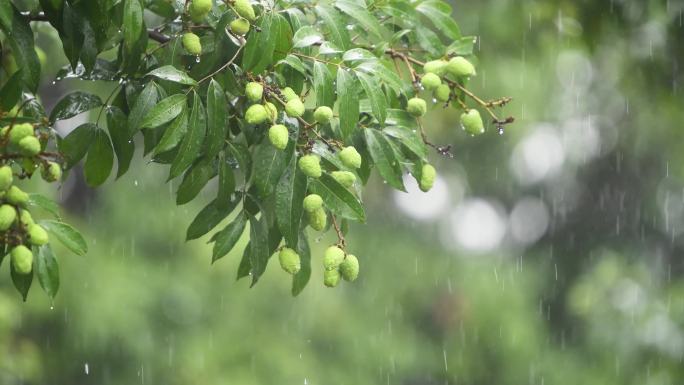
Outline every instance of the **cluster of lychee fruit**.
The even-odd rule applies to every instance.
[[[13,160],[17,161],[22,160],[21,164],[24,172],[28,175],[32,175],[35,169],[38,162],[43,180],[49,182],[53,182],[59,180],[62,174],[62,169],[61,165],[55,162],[38,159],[42,149],[41,143],[31,123],[20,123],[6,126],[0,129],[0,143],[4,157],[8,160]]]
[[[474,65],[464,57],[460,56],[456,56],[447,61],[443,59],[433,60],[424,63],[423,70],[423,74],[420,78],[420,85],[427,91],[431,91],[435,100],[440,102],[447,103],[454,97],[452,90],[452,79],[460,80],[469,78],[477,74]],[[460,118],[461,125],[465,131],[472,135],[480,134],[484,132],[484,124],[482,119],[478,110],[474,109],[466,108]],[[425,100],[419,97],[414,97],[408,100],[406,111],[416,117],[424,116],[427,110],[427,105]]]
[[[230,2],[231,6],[237,17],[229,23],[229,28],[232,33],[239,36],[244,36],[250,31],[251,22],[256,21],[256,14],[254,9],[249,0],[235,0]],[[213,7],[213,0],[192,0],[188,8],[188,14],[194,23],[202,23]],[[199,36],[192,32],[187,32],[183,34],[181,41],[183,46],[188,53],[195,56],[200,56],[202,52],[202,46]]]
[[[325,250],[323,260],[323,281],[325,286],[330,287],[334,287],[338,285],[341,279],[351,282],[357,279],[359,272],[359,263],[357,257],[351,254],[347,254],[344,250],[337,246],[330,246]],[[295,250],[286,247],[282,247],[279,253],[279,261],[282,269],[293,275],[297,274],[301,268],[301,262],[300,257]]]

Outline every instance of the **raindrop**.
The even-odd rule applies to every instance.
[[[195,60],[196,63],[200,63],[201,59],[200,60],[200,56],[197,56]]]
[[[84,371],[86,375],[89,375],[89,364],[86,362],[84,365]]]

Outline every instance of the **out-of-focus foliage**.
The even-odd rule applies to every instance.
[[[54,305],[38,294],[31,303],[21,305],[5,282],[0,294],[0,383],[113,384],[149,383],[302,384],[515,384],[666,385],[684,382],[681,364],[684,348],[684,295],[681,232],[684,228],[682,139],[679,128],[683,120],[682,99],[682,6],[673,2],[492,0],[454,3],[460,27],[479,34],[480,78],[471,84],[490,94],[517,95],[512,110],[521,121],[502,136],[478,138],[462,148],[454,148],[455,159],[442,159],[440,168],[452,172],[442,181],[448,189],[446,213],[420,224],[405,217],[417,213],[395,203],[385,185],[374,180],[364,198],[371,208],[367,226],[353,229],[348,238],[369,257],[357,284],[332,293],[315,284],[298,299],[288,297],[289,282],[270,265],[259,286],[247,290],[247,282],[233,282],[240,255],[231,253],[211,268],[204,258],[208,245],[181,243],[183,230],[201,204],[176,211],[172,206],[174,187],[163,189],[155,182],[159,169],[133,171],[122,183],[103,190],[94,209],[75,222],[95,240],[88,257],[71,257],[60,260],[68,278]],[[505,222],[485,229],[451,206],[463,207],[482,198],[498,211]],[[451,244],[463,234],[491,237],[502,232],[497,246],[481,252],[482,243]],[[515,207],[544,207],[548,216],[541,235],[529,232],[538,211],[524,211],[517,217]],[[447,144],[457,126],[447,116],[431,132]],[[329,238],[312,241],[313,253],[321,253]],[[462,223],[475,225],[475,233],[460,228]],[[410,194],[414,206],[423,201]]]

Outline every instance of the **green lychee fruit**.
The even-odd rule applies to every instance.
[[[303,115],[305,111],[305,107],[303,103],[298,97],[287,102],[285,107],[285,111],[288,116],[296,118]]]
[[[356,176],[351,172],[347,171],[334,171],[330,174],[335,180],[343,186],[347,188],[351,188],[356,180]]]
[[[440,85],[441,85],[441,80],[439,76],[433,73],[426,73],[421,79],[421,83],[425,90],[430,91],[431,91],[435,89]]]
[[[21,124],[17,124],[12,127],[9,134],[9,140],[12,145],[18,145],[21,140],[28,136],[34,136],[34,129],[32,125],[28,123],[23,123]]]
[[[281,93],[286,102],[288,102],[293,99],[298,98],[299,98],[299,96],[293,89],[289,87],[285,87],[285,88],[281,90]]]
[[[317,155],[309,154],[301,157],[298,161],[298,165],[301,171],[307,176],[313,178],[318,178],[322,175],[322,170],[320,164],[320,159]]]
[[[6,190],[12,185],[13,181],[13,172],[10,166],[5,165],[5,166],[0,167],[0,191],[4,191]]]
[[[308,212],[312,212],[321,208],[323,204],[323,200],[321,196],[317,194],[309,194],[304,198],[303,203],[303,209]]]
[[[268,120],[269,116],[268,112],[264,106],[259,104],[255,104],[250,106],[245,113],[245,119],[248,124],[256,125],[264,122]]]
[[[192,20],[197,23],[201,22],[208,14],[211,10],[213,6],[213,0],[193,0],[190,5],[189,9],[189,13]]]
[[[14,269],[17,273],[22,274],[29,274],[32,269],[33,259],[33,255],[30,249],[23,245],[18,245],[12,249],[11,254],[11,262]]]
[[[256,18],[255,12],[249,0],[236,0],[234,4],[234,8],[238,15],[250,21],[254,21]]]
[[[18,146],[21,154],[27,157],[31,157],[35,156],[40,153],[41,149],[41,145],[39,140],[34,136],[27,136],[20,141]]]
[[[326,124],[330,121],[333,116],[333,112],[331,108],[326,106],[319,106],[314,112],[314,117],[315,121],[321,124]]]
[[[433,60],[425,63],[423,69],[425,73],[432,73],[440,76],[444,74],[448,63],[446,61],[442,60]]]
[[[283,125],[279,124],[271,126],[268,132],[268,136],[271,143],[274,147],[280,150],[284,150],[287,146],[289,137],[289,133],[287,128]]]
[[[47,162],[41,164],[41,175],[44,180],[48,182],[54,182],[60,180],[62,175],[62,170],[61,165],[55,162]]]
[[[4,198],[11,204],[17,206],[24,206],[28,203],[29,199],[29,195],[13,184],[8,190]]]
[[[429,191],[433,187],[436,176],[436,170],[432,165],[428,164],[424,164],[422,167],[419,184],[420,189],[425,192]]]
[[[347,146],[341,150],[338,154],[340,160],[343,164],[346,167],[354,169],[358,169],[362,163],[362,158],[356,149],[352,146]]]
[[[202,51],[202,48],[199,36],[191,32],[189,32],[182,35],[182,44],[186,51],[192,55],[197,56],[201,55]]]
[[[281,268],[285,271],[293,275],[298,273],[301,268],[301,264],[300,257],[294,250],[290,248],[285,247],[280,250],[279,255],[279,260]]]
[[[468,60],[461,56],[457,56],[450,60],[447,66],[447,72],[452,75],[457,77],[461,77],[472,76],[476,74],[475,67]]]
[[[36,245],[38,246],[47,244],[49,240],[48,233],[44,228],[37,224],[32,224],[28,226],[28,230],[27,232],[29,241],[32,245]]]
[[[474,109],[470,109],[462,114],[460,118],[461,123],[464,130],[472,135],[480,134],[484,132],[484,124],[482,119],[478,110]]]
[[[20,215],[20,221],[23,225],[27,226],[31,225],[35,223],[32,217],[32,216],[28,210],[22,209]]]
[[[263,93],[263,87],[261,83],[255,82],[249,82],[245,88],[245,93],[249,101],[254,102],[261,100]]]
[[[436,100],[440,102],[447,102],[449,99],[451,94],[451,90],[448,84],[441,84],[434,90],[433,94]]]
[[[278,111],[276,107],[273,103],[269,102],[263,103],[271,121],[275,121],[276,120],[278,115]]]
[[[247,20],[243,18],[238,18],[231,21],[230,25],[230,29],[234,34],[242,36],[246,35],[249,32],[250,28],[250,22]]]
[[[340,280],[340,272],[337,270],[328,270],[324,271],[324,286],[332,288],[338,285]]]
[[[358,277],[359,271],[359,263],[357,257],[351,254],[347,254],[345,258],[340,265],[339,269],[341,274],[341,277],[345,280],[350,282],[354,281]]]
[[[308,223],[311,228],[317,231],[321,231],[324,230],[327,224],[327,214],[323,208],[320,208],[315,210],[307,212]]]
[[[0,206],[0,231],[5,231],[10,228],[16,219],[17,214],[16,209],[12,206],[8,204],[4,204]]]
[[[343,250],[336,246],[330,246],[325,250],[323,262],[325,270],[336,270],[345,258],[345,254]]]
[[[425,100],[415,97],[408,100],[407,107],[407,112],[413,116],[418,117],[424,116],[427,110],[427,106]]]

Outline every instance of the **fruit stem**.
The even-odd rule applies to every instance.
[[[344,250],[346,246],[346,241],[340,227],[339,226],[336,219],[335,215],[331,214],[332,224],[336,232],[338,238],[338,242],[337,244],[340,248]]]

